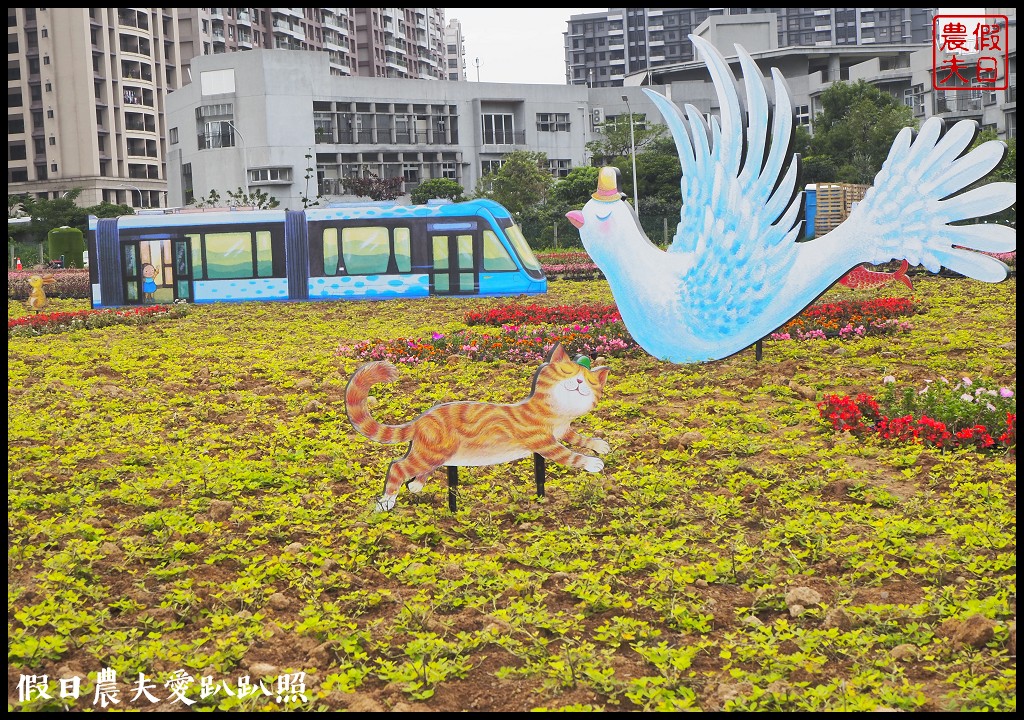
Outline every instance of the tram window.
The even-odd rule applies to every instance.
[[[333,276],[338,274],[338,233],[337,228],[325,228],[323,233],[324,273],[327,276]]]
[[[517,266],[510,256],[493,231],[486,229],[483,233],[483,271],[512,271],[517,270]]]
[[[457,237],[458,257],[458,267],[463,268],[473,268],[473,237],[470,235],[460,235]]]
[[[350,274],[381,274],[387,272],[391,253],[389,232],[386,227],[350,227],[342,229],[342,249],[345,266]]]
[[[433,265],[435,270],[440,271],[449,269],[448,249],[448,240],[447,236],[435,236],[432,238],[433,250]]]
[[[400,272],[406,273],[411,271],[411,249],[410,232],[409,228],[402,227],[394,228],[394,247],[397,269]]]
[[[211,279],[253,278],[253,253],[252,234],[248,231],[243,232],[209,233],[205,235],[205,245],[207,265],[206,270],[206,276]]]
[[[205,277],[202,253],[201,239],[199,234],[188,234],[186,235],[190,240],[192,256],[192,273],[194,278],[201,278]]]
[[[269,277],[273,276],[273,265],[271,231],[256,231],[256,238],[257,262],[257,275],[260,277]]]

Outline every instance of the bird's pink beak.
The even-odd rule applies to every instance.
[[[584,217],[581,211],[571,211],[566,214],[567,219],[578,229],[582,228],[585,223]]]

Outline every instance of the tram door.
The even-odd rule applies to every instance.
[[[479,264],[477,260],[481,253],[481,239],[475,223],[439,223],[428,228],[432,251],[431,293],[439,295],[467,295],[479,293]],[[459,226],[445,229],[444,225]]]
[[[165,304],[180,297],[191,300],[191,285],[186,290],[188,295],[181,295],[175,279],[178,273],[176,258],[172,253],[176,251],[176,243],[181,242],[183,238],[171,239],[164,235],[160,237],[145,236],[123,240],[121,244],[121,259],[122,281],[125,304],[133,305]],[[190,268],[185,268],[190,279]],[[188,249],[187,239],[184,239],[186,250]],[[185,258],[191,264],[190,255]]]
[[[193,302],[193,278],[191,240],[188,236],[175,238],[172,241],[173,253],[172,280],[175,300],[184,300],[188,302]]]

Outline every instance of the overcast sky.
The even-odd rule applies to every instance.
[[[563,34],[567,29],[567,23],[571,16],[591,12],[605,12],[608,8],[557,8],[521,9],[445,8],[446,21],[454,18],[459,20],[462,26],[465,47],[466,79],[472,82],[478,81],[487,82],[553,84],[564,85],[566,72]],[[479,69],[475,63],[479,57]]]

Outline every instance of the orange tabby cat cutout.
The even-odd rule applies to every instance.
[[[483,466],[523,459],[535,454],[553,462],[597,473],[604,468],[601,458],[573,451],[563,443],[587,448],[599,454],[607,453],[610,445],[602,439],[585,437],[569,426],[573,420],[594,410],[601,395],[610,368],[602,367],[591,369],[572,360],[557,343],[534,375],[530,396],[518,403],[501,404],[473,401],[450,402],[436,405],[412,421],[399,425],[383,425],[370,416],[367,401],[370,387],[378,383],[395,381],[398,376],[397,367],[386,361],[370,362],[357,369],[347,386],[345,399],[348,416],[356,430],[369,439],[384,443],[410,443],[407,453],[390,464],[386,474],[384,494],[375,501],[377,511],[389,511],[394,507],[399,489],[405,483],[411,492],[420,492],[428,475],[442,466]]]

